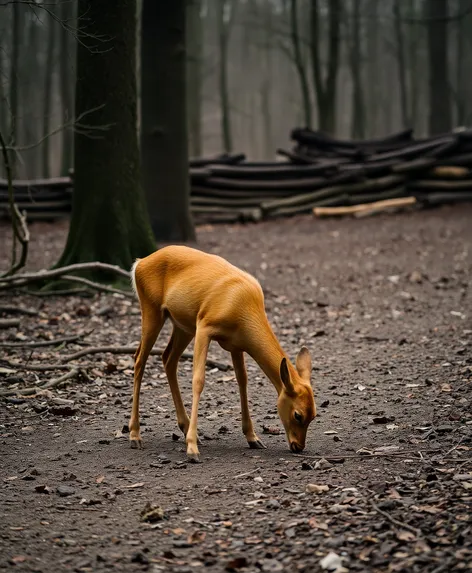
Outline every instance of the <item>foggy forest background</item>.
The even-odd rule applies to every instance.
[[[191,156],[209,155],[226,151],[244,152],[249,159],[262,160],[274,159],[277,147],[288,147],[291,128],[309,125],[343,138],[367,138],[386,135],[406,127],[414,127],[416,137],[469,124],[472,112],[472,5],[468,0],[190,0],[187,11],[189,150]],[[47,5],[56,18],[20,3],[0,7],[0,130],[11,137],[19,147],[32,145],[73,117],[76,37],[70,30],[77,16],[75,1],[57,2],[50,0]],[[39,145],[22,153],[15,176],[25,178],[65,175],[72,166],[73,133],[60,131]],[[431,94],[438,96],[435,117],[431,118]],[[430,71],[437,67],[438,73],[432,78]]]

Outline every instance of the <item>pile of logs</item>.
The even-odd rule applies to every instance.
[[[296,145],[290,150],[277,150],[282,161],[262,162],[247,161],[244,154],[222,155],[211,158],[192,159],[190,163],[191,199],[192,212],[197,223],[249,221],[313,212],[317,215],[355,213],[374,211],[389,205],[396,206],[407,204],[433,205],[466,201],[472,201],[472,130],[463,129],[431,138],[415,139],[411,129],[381,139],[358,141],[344,141],[307,129],[296,128],[290,134]],[[71,210],[72,180],[67,177],[48,180],[14,181],[15,197],[21,210],[27,210],[28,219],[52,219],[67,215]],[[0,180],[0,217],[8,212],[6,183]]]

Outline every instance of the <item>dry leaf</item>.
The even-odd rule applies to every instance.
[[[97,484],[101,484],[104,480],[105,478],[106,477],[102,475],[96,478],[96,482]]]
[[[125,486],[124,487],[129,489],[134,488],[138,488],[144,486],[144,482],[139,482],[134,484]]]
[[[328,530],[328,526],[327,524],[323,522],[319,522],[316,518],[317,517],[313,517],[311,518],[310,518],[308,523],[309,523],[310,528],[314,529],[318,529],[327,531]]]
[[[400,530],[402,531],[397,532],[396,537],[401,541],[408,541],[406,542],[414,541],[416,538],[415,534],[409,531],[404,530]]]

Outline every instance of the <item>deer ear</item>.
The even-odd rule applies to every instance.
[[[290,377],[290,373],[289,372],[287,363],[287,359],[284,357],[281,362],[280,369],[280,377],[285,389],[288,393],[293,393],[294,391],[294,387]]]
[[[303,346],[297,356],[296,361],[296,367],[297,371],[301,378],[307,381],[310,381],[312,366],[311,359],[309,351],[307,347]]]

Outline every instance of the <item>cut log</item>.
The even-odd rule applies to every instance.
[[[472,202],[472,189],[471,191],[455,192],[441,192],[422,194],[416,195],[417,201],[425,204],[432,205],[436,205],[452,203]]]
[[[472,191],[472,180],[468,179],[464,180],[427,180],[411,181],[408,185],[409,189],[418,190],[425,190],[458,191]]]
[[[291,139],[308,145],[312,144],[330,147],[345,147],[349,148],[370,147],[374,147],[384,146],[390,144],[412,142],[413,129],[409,128],[394,134],[382,138],[367,140],[361,140],[357,141],[353,140],[348,141],[333,138],[326,134],[318,131],[314,131],[306,128],[295,128],[291,133]]]
[[[12,180],[14,190],[19,189],[17,190],[49,189],[56,189],[54,190],[71,188],[73,184],[71,177],[56,177],[58,178],[45,179],[23,180]],[[8,184],[6,180],[0,178],[0,190],[8,190]]]
[[[349,206],[329,207],[317,207],[313,208],[313,214],[318,217],[337,216],[351,215],[356,213],[365,212],[377,212],[384,211],[389,209],[410,206],[416,203],[415,197],[405,197],[401,198],[396,198]]]
[[[454,148],[458,143],[458,138],[453,136],[447,136],[440,139],[434,139],[423,142],[415,143],[394,151],[376,154],[375,156],[369,157],[365,161],[378,161],[392,159],[400,159],[415,158],[427,154],[431,157],[439,157],[441,153],[445,154]]]
[[[452,166],[438,166],[433,168],[429,174],[440,178],[457,179],[465,178],[471,176],[471,171],[468,167]]]
[[[389,189],[403,183],[405,179],[400,175],[391,175],[381,178],[368,180],[357,183],[333,185],[314,192],[298,195],[291,197],[262,203],[261,207],[264,212],[269,212],[273,210],[277,210],[283,207],[300,206],[306,204],[310,205],[314,202],[331,197],[339,195],[347,195],[355,193],[371,192]]]

